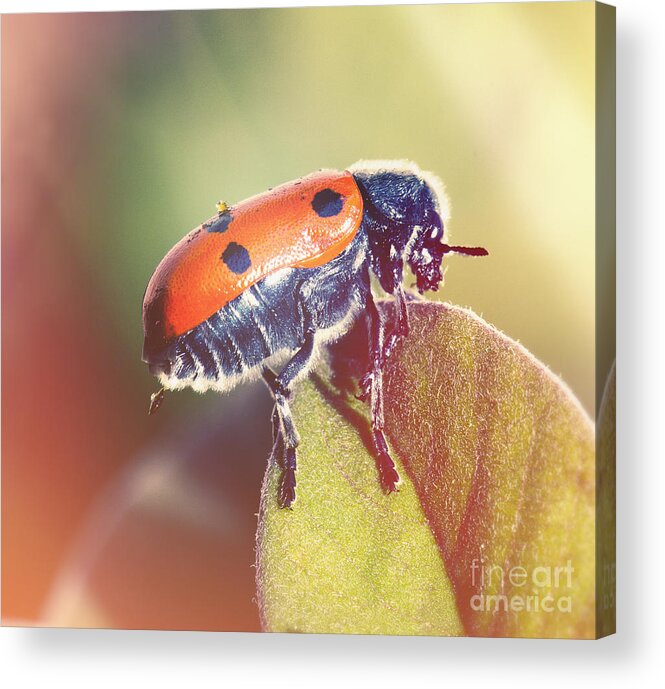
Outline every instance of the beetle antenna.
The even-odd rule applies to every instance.
[[[481,247],[452,246],[443,243],[442,242],[443,253],[454,253],[473,256],[486,256],[490,254],[485,248]]]
[[[165,388],[161,388],[161,389],[151,395],[150,400],[150,404],[148,414],[153,415],[158,410],[162,403],[166,392]]]

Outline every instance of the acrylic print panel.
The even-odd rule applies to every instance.
[[[8,625],[395,634],[593,638],[614,630],[613,11],[590,2],[31,15],[3,16],[2,247],[2,623]]]

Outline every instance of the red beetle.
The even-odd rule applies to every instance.
[[[322,170],[229,207],[219,203],[217,214],[184,237],[162,260],[147,286],[143,304],[144,340],[143,359],[164,387],[152,398],[151,412],[160,405],[165,388],[228,391],[242,381],[263,378],[275,399],[273,457],[283,469],[279,500],[287,508],[295,501],[297,433],[288,403],[296,380],[306,374],[318,348],[341,337],[362,314],[369,319],[371,367],[360,382],[363,398],[371,397],[372,434],[382,486],[388,491],[394,491],[400,480],[383,434],[382,366],[397,342],[408,334],[407,294],[402,285],[405,262],[414,273],[419,292],[439,289],[442,257],[450,252],[479,256],[488,254],[485,249],[447,245],[443,240],[448,205],[440,181],[411,162],[360,162],[345,171]],[[387,337],[371,290],[370,275],[374,273],[382,289],[397,300],[396,321]]]

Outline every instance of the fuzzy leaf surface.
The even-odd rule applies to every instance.
[[[398,494],[385,495],[380,488],[371,445],[367,406],[354,399],[352,381],[366,366],[356,354],[363,349],[363,334],[349,336],[332,356],[330,370],[323,370],[302,384],[294,397],[293,412],[302,439],[298,454],[298,497],[293,510],[280,509],[276,500],[280,469],[269,465],[264,481],[257,537],[257,584],[263,627],[272,631],[593,638],[595,630],[594,577],[595,440],[592,422],[567,387],[527,351],[468,310],[444,304],[417,302],[409,304],[411,332],[391,357],[384,371],[386,433],[403,482]],[[382,304],[387,324],[392,320],[392,305]]]

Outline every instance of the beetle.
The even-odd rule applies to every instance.
[[[144,344],[142,357],[163,387],[151,397],[150,413],[160,406],[165,390],[228,391],[241,382],[263,378],[274,399],[272,460],[278,463],[282,471],[278,497],[281,507],[291,507],[296,497],[296,452],[300,439],[289,407],[295,383],[307,374],[321,347],[340,338],[363,313],[368,320],[370,366],[359,382],[361,400],[370,400],[371,432],[382,489],[390,493],[401,481],[384,435],[382,371],[386,361],[409,330],[407,300],[415,296],[403,288],[404,266],[411,268],[418,292],[437,290],[442,279],[441,265],[444,254],[487,255],[485,248],[452,246],[444,242],[444,224],[448,219],[448,202],[439,178],[408,161],[360,161],[344,171],[321,170],[231,206],[219,201],[216,214],[180,240],[159,264],[147,286],[143,303]],[[396,303],[396,318],[387,335],[373,293],[371,276]]]

